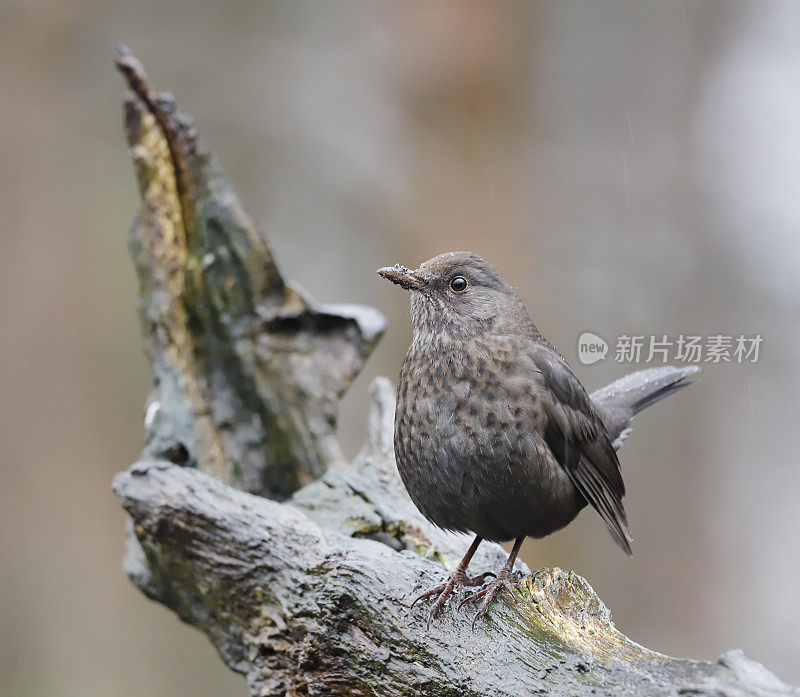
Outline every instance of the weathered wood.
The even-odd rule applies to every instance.
[[[143,461],[118,476],[113,486],[131,517],[137,542],[129,548],[125,570],[148,595],[176,611],[180,617],[208,634],[228,665],[246,675],[252,695],[524,695],[540,693],[559,695],[800,695],[739,652],[729,652],[713,662],[669,658],[633,643],[614,628],[610,615],[586,581],[574,573],[545,568],[522,578],[512,599],[503,594],[472,632],[468,613],[457,613],[452,602],[427,631],[425,607],[408,610],[411,599],[423,588],[443,580],[441,561],[452,568],[470,540],[438,531],[421,518],[400,487],[388,445],[391,426],[385,417],[391,405],[391,388],[384,380],[374,385],[369,443],[353,466],[330,468],[322,479],[297,492],[290,503],[279,503],[240,492],[199,472],[162,461]],[[475,570],[496,568],[505,555],[499,546],[486,544],[472,565]]]
[[[130,247],[140,282],[140,309],[147,350],[154,367],[155,389],[146,414],[147,454],[181,462],[190,461],[205,472],[247,491],[282,499],[342,458],[335,433],[338,402],[384,331],[385,318],[375,309],[357,305],[320,305],[282,277],[264,235],[247,212],[217,164],[198,137],[190,118],[177,114],[172,96],[153,92],[138,61],[123,47],[116,60],[132,91],[125,98],[125,125],[142,197],[142,207],[130,231]]]
[[[246,675],[251,695],[589,695],[800,695],[740,652],[729,652],[715,662],[670,658],[636,645],[613,628],[609,613],[583,578],[557,569],[525,572],[511,599],[504,593],[471,632],[468,614],[457,613],[452,601],[427,632],[425,607],[409,608],[410,600],[423,588],[441,581],[470,541],[434,528],[417,512],[399,481],[392,450],[393,388],[384,378],[373,382],[367,443],[351,465],[342,460],[335,435],[337,403],[384,329],[383,317],[370,307],[317,305],[283,279],[265,239],[199,140],[189,120],[176,114],[172,98],[152,91],[138,62],[125,50],[116,60],[132,91],[126,98],[126,128],[142,195],[142,208],[131,230],[131,247],[140,280],[142,327],[155,375],[155,390],[146,415],[147,444],[141,461],[115,478],[114,489],[131,518],[125,571],[143,592],[207,634],[229,667]],[[496,569],[506,556],[498,545],[483,544],[470,569]]]

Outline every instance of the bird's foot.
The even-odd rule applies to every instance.
[[[488,572],[472,577],[467,576],[465,572],[461,569],[457,569],[451,575],[445,583],[436,586],[426,591],[417,597],[411,604],[411,609],[418,602],[438,594],[438,598],[431,608],[428,614],[427,627],[429,630],[431,621],[438,613],[454,590],[458,589],[460,592],[463,588],[479,586],[483,585],[487,576],[494,576],[494,572]]]
[[[460,610],[466,603],[475,602],[482,598],[484,598],[472,620],[471,626],[474,631],[475,622],[485,614],[492,600],[499,591],[504,588],[508,590],[513,595],[513,583],[520,579],[520,574],[504,567],[490,584],[484,588],[476,592],[471,594],[462,600],[457,609]]]

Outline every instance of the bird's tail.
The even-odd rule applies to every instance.
[[[640,411],[693,382],[689,378],[700,371],[699,366],[674,367],[670,365],[633,372],[592,393],[591,398],[604,423],[615,448],[619,448],[630,432],[630,425],[633,418]]]

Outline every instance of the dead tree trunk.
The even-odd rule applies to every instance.
[[[384,318],[371,307],[319,305],[281,276],[265,238],[197,136],[192,121],[176,113],[173,97],[152,91],[138,61],[124,48],[116,59],[130,89],[125,99],[125,125],[143,202],[130,233],[130,245],[139,278],[143,333],[156,380],[145,418],[147,440],[142,460],[115,478],[114,489],[131,519],[125,564],[129,577],[143,592],[207,634],[229,667],[245,675],[252,695],[585,695],[800,695],[736,650],[712,662],[670,658],[637,645],[615,630],[609,613],[582,577],[556,569],[542,569],[518,582],[513,600],[504,595],[472,632],[467,617],[449,607],[427,632],[425,608],[408,609],[414,592],[440,581],[465,550],[468,540],[432,528],[415,510],[398,479],[392,453],[393,389],[384,378],[373,383],[367,443],[352,465],[342,459],[335,432],[338,401],[384,331]],[[474,566],[496,568],[506,555],[498,545],[484,544]]]

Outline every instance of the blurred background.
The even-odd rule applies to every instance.
[[[139,202],[121,127],[122,82],[111,65],[114,44],[126,41],[143,61],[155,86],[175,93],[268,233],[283,270],[322,301],[366,301],[387,313],[390,330],[342,406],[341,431],[347,454],[355,453],[363,437],[367,385],[375,374],[396,376],[410,336],[406,295],[377,278],[375,268],[398,261],[412,266],[442,251],[467,248],[489,258],[518,286],[540,328],[565,354],[590,390],[633,369],[609,359],[588,367],[577,363],[576,340],[587,329],[603,336],[760,333],[764,338],[758,363],[706,365],[698,384],[641,415],[622,455],[636,555],[628,560],[614,546],[596,516],[585,514],[561,534],[523,547],[526,562],[574,569],[592,582],[622,631],[646,646],[673,655],[710,658],[738,646],[789,682],[800,683],[798,465],[800,357],[800,3],[773,1],[442,2],[236,3],[197,1],[0,0],[0,544],[0,694],[7,695],[246,695],[244,680],[226,670],[205,637],[138,593],[122,574],[124,515],[109,488],[111,477],[138,457],[144,401],[151,379],[139,337],[136,282],[126,248],[126,231]]]

